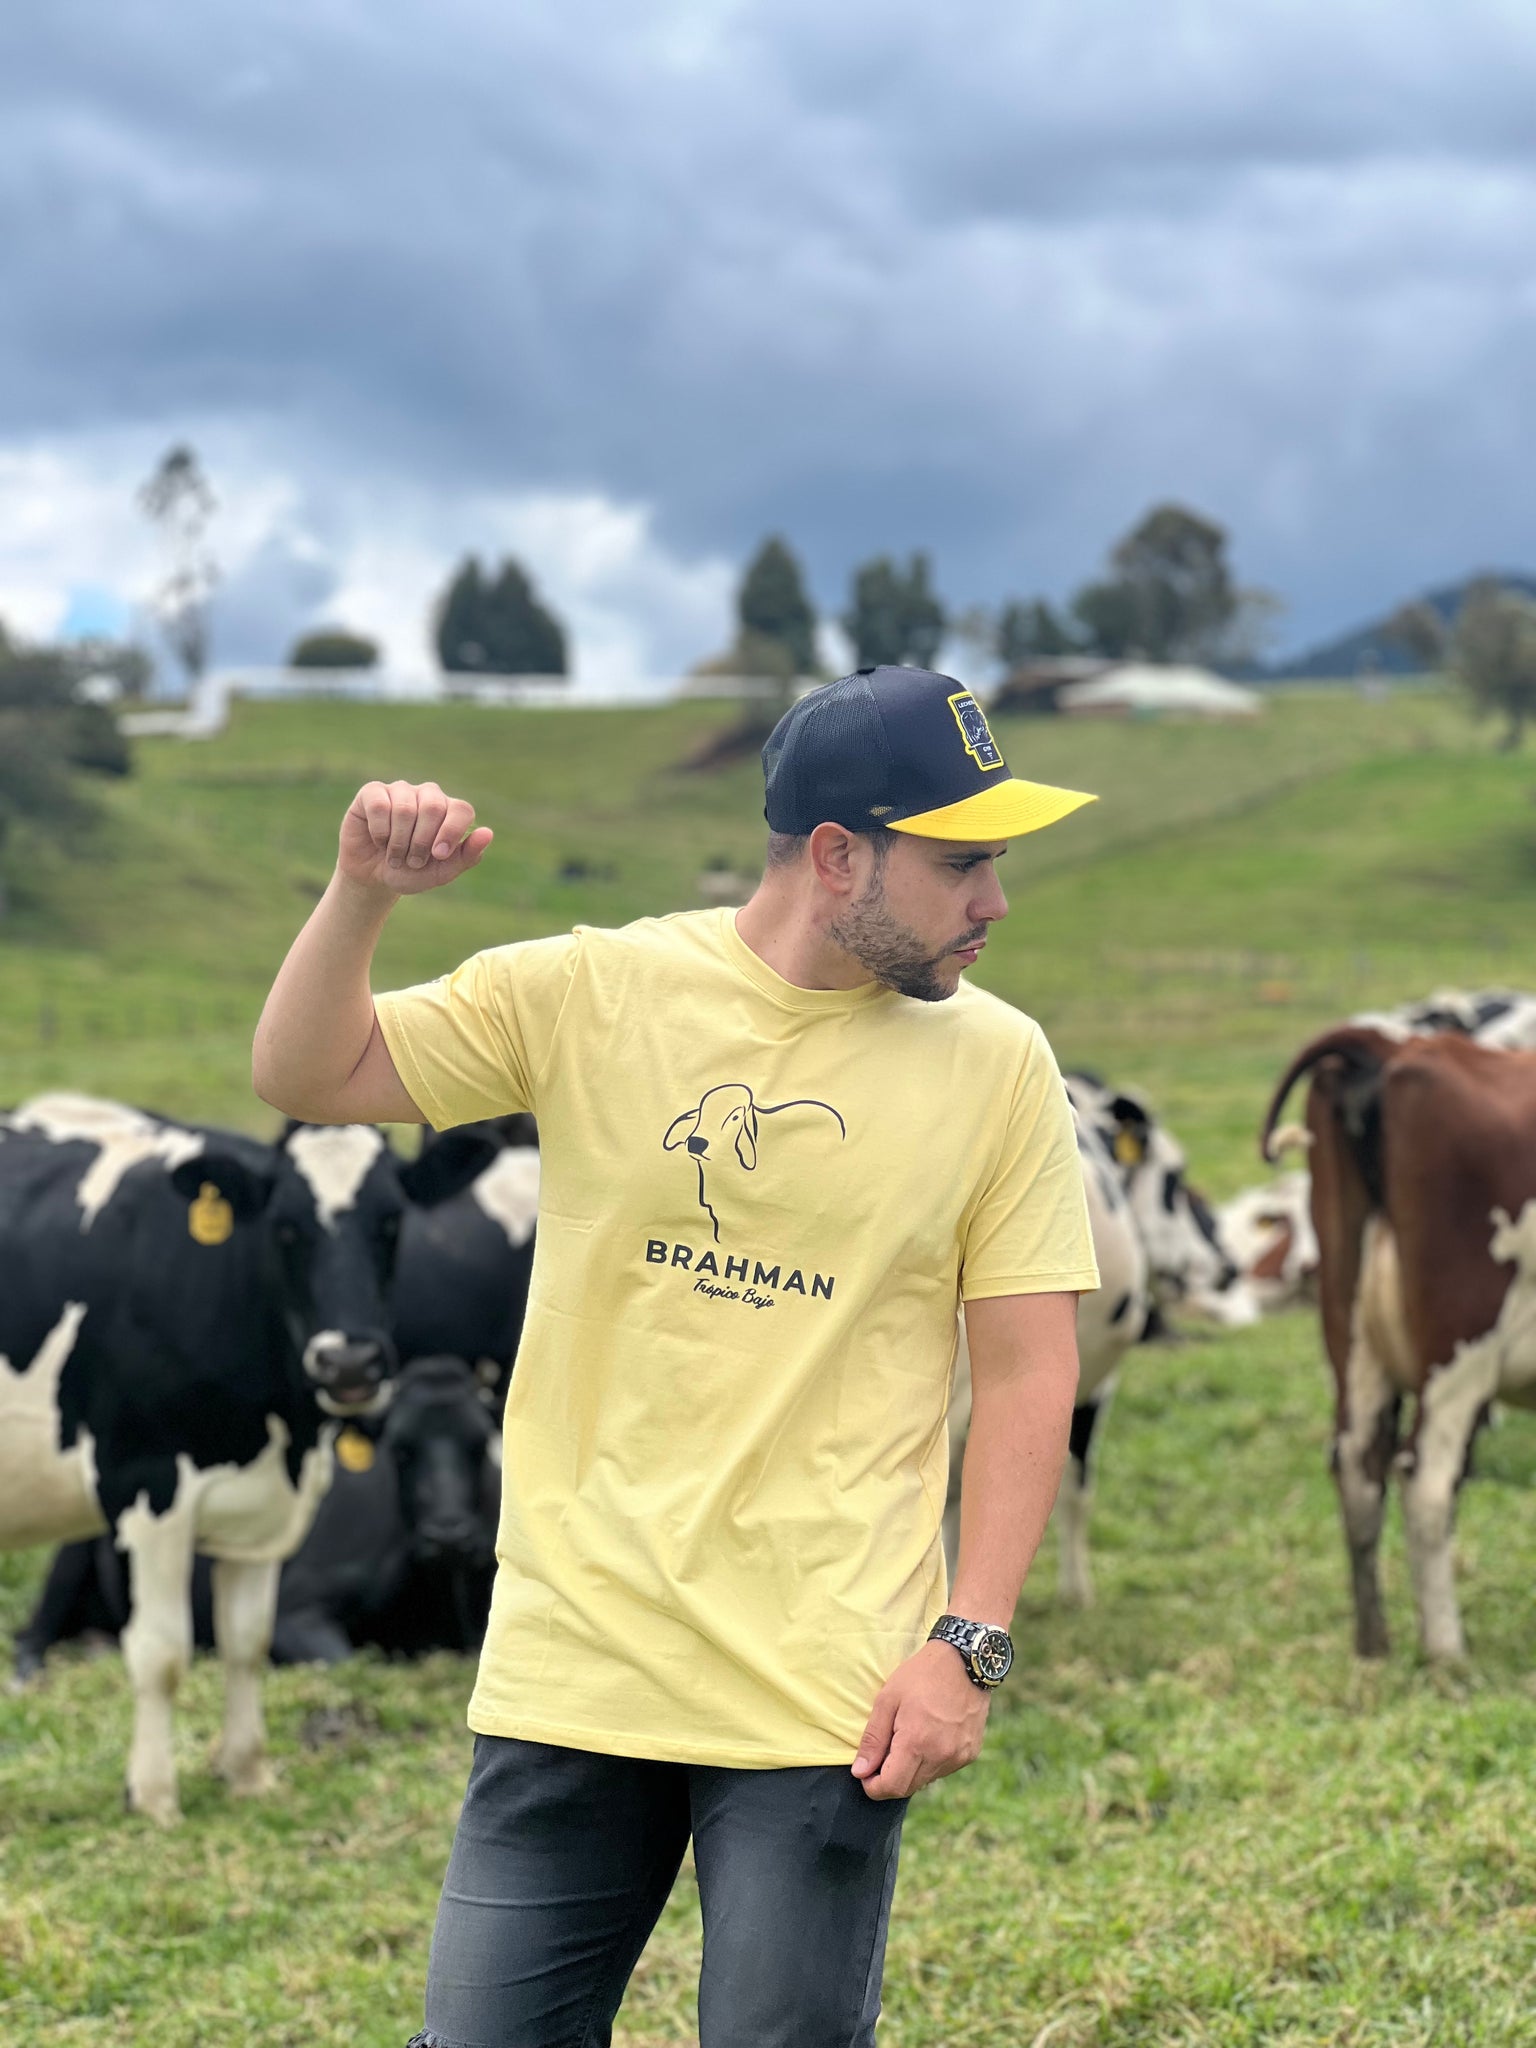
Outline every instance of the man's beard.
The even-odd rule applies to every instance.
[[[985,926],[977,926],[955,938],[935,954],[924,947],[915,932],[897,920],[886,905],[883,880],[877,875],[864,893],[827,926],[830,937],[878,980],[900,994],[926,1003],[946,1000],[958,991],[958,975],[953,982],[942,979],[939,970],[955,951],[984,939]]]

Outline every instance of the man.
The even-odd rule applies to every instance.
[[[764,748],[769,865],[750,903],[491,949],[432,985],[371,999],[369,961],[396,898],[450,882],[484,856],[492,834],[435,785],[367,784],[346,814],[336,875],[277,977],[256,1037],[255,1084],[268,1102],[309,1120],[463,1121],[526,1110],[539,1118],[543,1173],[535,1274],[507,1411],[498,1582],[469,1718],[477,1746],[432,1945],[421,2048],[600,2048],[692,1835],[704,1923],[701,2048],[865,2048],[872,2043],[900,1826],[911,1793],[976,1758],[992,1689],[1012,1662],[1006,1629],[1057,1490],[1076,1385],[1075,1299],[1097,1284],[1070,1112],[1051,1052],[1033,1021],[961,981],[1007,906],[994,868],[1007,843],[1090,799],[1012,778],[973,696],[929,671],[877,667],[829,684],[788,711]],[[945,1412],[963,1300],[975,1393],[956,1576],[944,1611]]]

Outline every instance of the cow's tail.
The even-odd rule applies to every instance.
[[[1374,1027],[1350,1025],[1335,1028],[1313,1040],[1295,1056],[1275,1088],[1260,1136],[1261,1156],[1269,1163],[1276,1163],[1282,1148],[1281,1135],[1276,1128],[1288,1097],[1298,1081],[1326,1060],[1336,1061],[1342,1069],[1347,1084],[1346,1129],[1357,1143],[1365,1136],[1363,1117],[1368,1103],[1373,1109],[1381,1071],[1399,1041]]]

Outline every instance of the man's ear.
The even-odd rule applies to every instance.
[[[182,1162],[171,1171],[169,1178],[174,1191],[189,1204],[199,1199],[205,1186],[212,1186],[216,1197],[226,1201],[234,1219],[248,1221],[261,1213],[270,1198],[275,1182],[275,1173],[253,1167],[229,1154],[211,1151]]]
[[[676,1118],[669,1127],[663,1141],[664,1150],[672,1150],[681,1145],[697,1131],[700,1112],[695,1108]]]
[[[831,894],[842,899],[854,895],[859,887],[855,850],[858,836],[836,823],[825,823],[817,826],[809,836],[808,847],[812,870],[818,882]]]
[[[422,1150],[416,1159],[401,1165],[399,1172],[402,1187],[408,1198],[422,1208],[432,1208],[467,1188],[499,1156],[502,1148],[497,1139],[481,1130],[448,1131]]]

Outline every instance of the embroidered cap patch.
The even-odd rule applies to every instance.
[[[963,737],[966,749],[983,771],[1004,767],[1003,757],[991,733],[982,707],[970,692],[956,692],[947,700]]]

